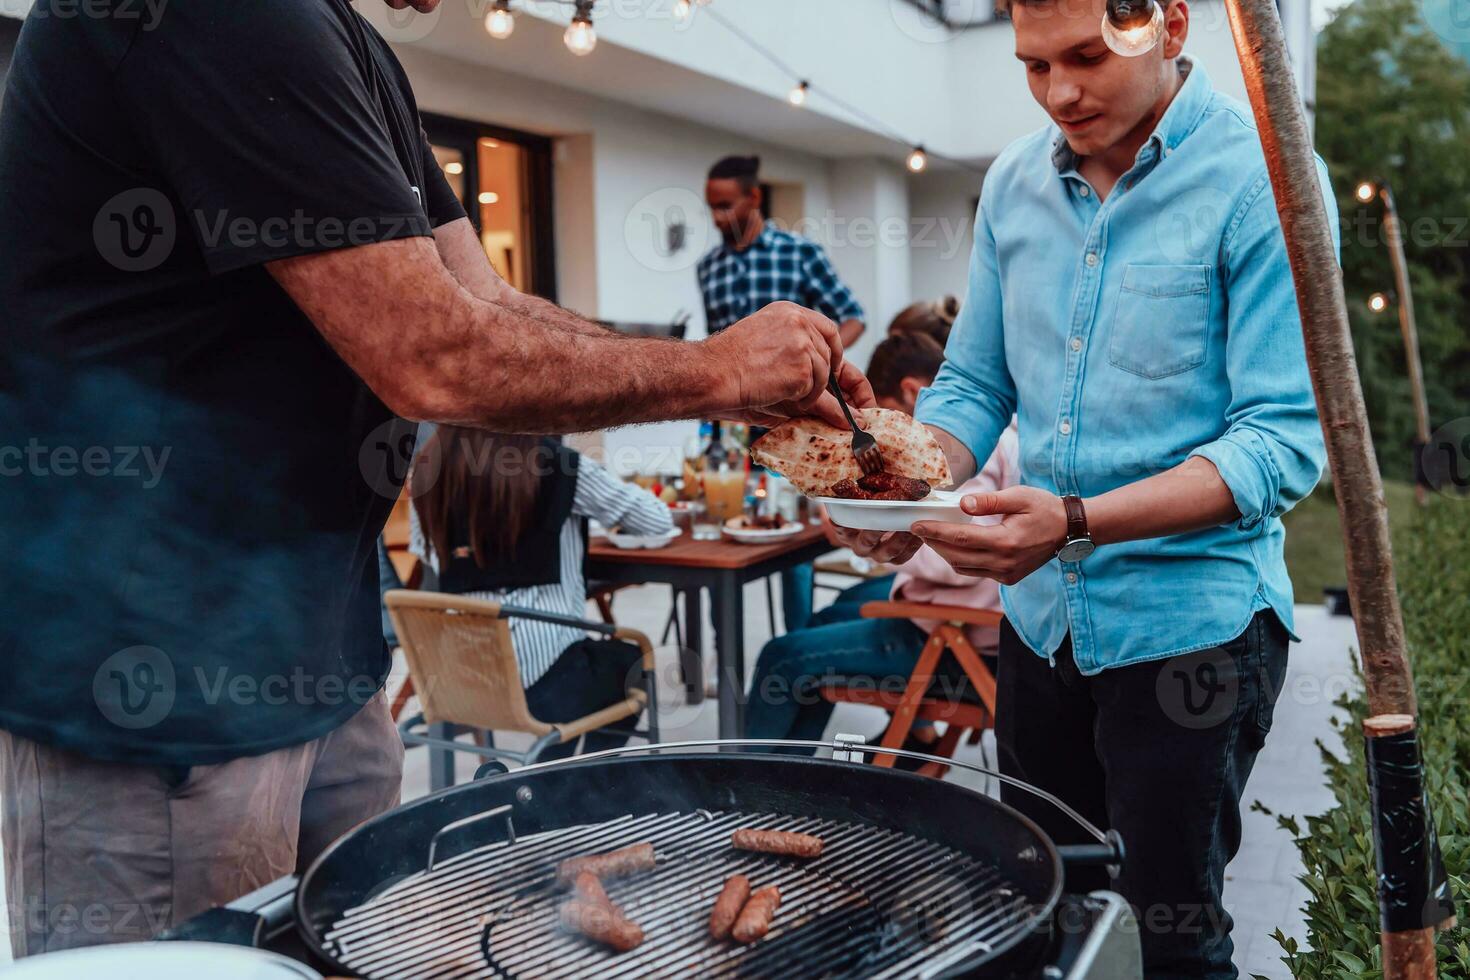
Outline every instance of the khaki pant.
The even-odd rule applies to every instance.
[[[75,947],[148,939],[161,930],[306,867],[334,838],[398,803],[404,750],[381,692],[342,727],[312,742],[221,764],[175,768],[102,762],[0,731],[0,767],[6,895],[15,957]]]

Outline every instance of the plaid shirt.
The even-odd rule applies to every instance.
[[[706,308],[707,328],[710,335],[724,329],[773,302],[787,301],[819,311],[837,323],[864,319],[864,311],[849,288],[838,277],[825,251],[818,244],[767,223],[758,238],[743,252],[721,245],[702,257],[696,269]]]

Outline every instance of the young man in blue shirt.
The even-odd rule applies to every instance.
[[[1031,90],[1054,124],[1007,147],[984,178],[967,298],[948,345],[946,365],[915,413],[940,439],[958,481],[970,477],[1015,412],[1019,422],[1022,486],[965,499],[968,513],[1005,515],[999,526],[917,523],[908,535],[846,534],[854,548],[882,560],[904,560],[926,542],[958,569],[1004,582],[997,733],[1002,769],[1058,795],[1098,825],[1119,830],[1129,853],[1115,886],[1138,908],[1148,978],[1234,978],[1229,918],[1220,903],[1225,866],[1239,847],[1243,787],[1268,730],[1285,669],[1293,609],[1280,516],[1316,486],[1325,458],[1288,261],[1258,135],[1249,108],[1214,91],[1202,65],[1181,55],[1190,20],[1185,0],[1166,0],[1164,37],[1135,59],[1111,53],[1100,34],[1105,0],[1013,0],[1016,51]],[[1023,792],[1005,796],[1064,842],[1076,839],[1077,827]],[[1102,886],[1101,876],[1072,875],[1072,889]]]

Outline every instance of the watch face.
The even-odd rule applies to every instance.
[[[1084,538],[1070,540],[1058,551],[1058,558],[1065,562],[1078,562],[1089,556],[1095,549],[1095,545],[1091,540]]]

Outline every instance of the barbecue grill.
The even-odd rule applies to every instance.
[[[1052,963],[1059,942],[1102,947],[1092,921],[1103,917],[1114,930],[1127,917],[1119,899],[1102,893],[1079,911],[1071,901],[1071,936],[1058,915],[1064,863],[1120,863],[1121,845],[1049,796],[1095,837],[1096,845],[1058,848],[1028,819],[998,801],[959,785],[856,762],[877,750],[843,741],[831,759],[748,751],[783,746],[834,748],[797,742],[681,743],[632,747],[499,773],[424,798],[371,820],[336,842],[304,875],[294,893],[295,919],[306,948],[330,972],[370,978],[787,977],[798,971],[820,977],[1092,977],[1118,980],[1138,975],[1136,936],[1091,955],[1116,957],[1105,972],[1064,973]],[[621,955],[559,928],[556,911],[565,894],[553,881],[560,859],[651,841],[659,858],[656,869],[605,883],[610,896],[645,932],[644,944]],[[751,947],[718,942],[707,935],[708,913],[727,875],[745,873],[754,886],[779,885],[783,901],[768,936]],[[744,826],[820,835],[827,846],[811,861],[731,849],[730,832]]]

